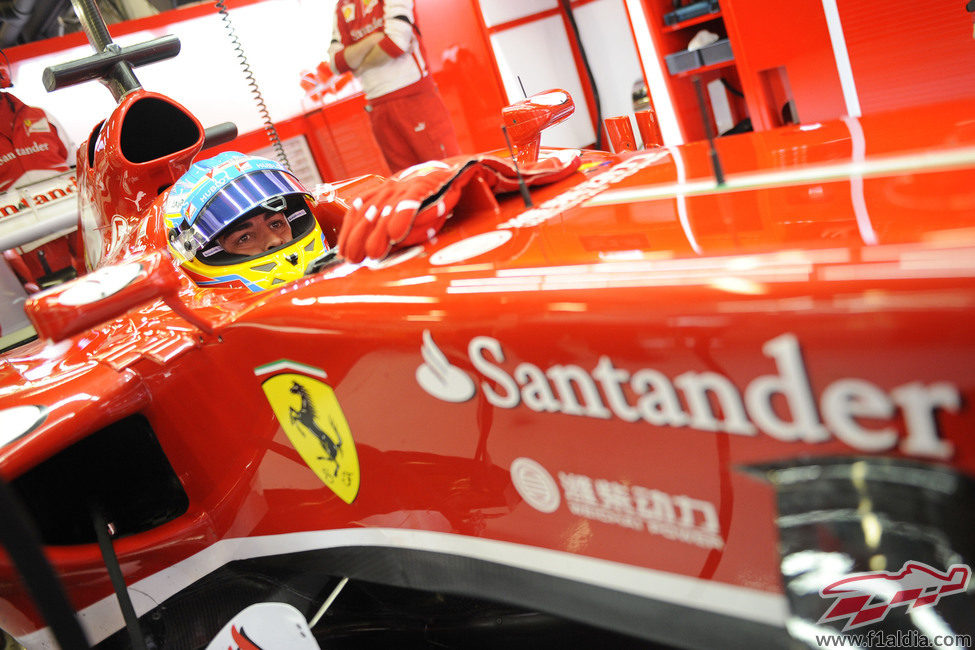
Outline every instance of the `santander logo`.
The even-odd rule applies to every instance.
[[[796,335],[786,333],[765,342],[761,349],[770,362],[768,374],[757,376],[741,389],[725,376],[711,371],[688,371],[671,378],[652,368],[620,368],[608,355],[601,355],[593,368],[567,363],[543,368],[526,361],[512,365],[499,339],[478,335],[468,342],[467,355],[475,376],[451,364],[425,329],[421,351],[424,361],[415,374],[420,387],[437,399],[460,404],[474,397],[479,387],[486,401],[499,408],[512,409],[522,406],[539,413],[553,413],[607,420],[616,418],[633,423],[644,422],[653,426],[681,427],[746,436],[763,434],[781,441],[815,443],[836,439],[863,452],[882,452],[896,448],[906,454],[935,458],[948,458],[955,452],[952,444],[938,435],[938,412],[957,412],[962,405],[959,389],[949,382],[910,382],[887,391],[863,378],[838,378],[814,395]],[[773,408],[773,401],[786,404],[786,410]],[[903,420],[903,434],[895,424],[898,416]]]
[[[473,397],[476,391],[475,384],[465,372],[450,364],[446,357],[434,342],[428,330],[424,330],[423,335],[423,344],[421,350],[424,363],[416,369],[416,377],[418,384],[429,394],[444,401],[453,402],[462,402],[467,401]]]

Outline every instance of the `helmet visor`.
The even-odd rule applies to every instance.
[[[204,195],[192,198],[187,207],[186,214],[189,225],[184,227],[177,237],[183,254],[192,258],[202,249],[209,249],[214,243],[217,235],[230,225],[240,221],[244,216],[252,216],[266,204],[290,195],[302,195],[306,192],[291,175],[274,169],[266,169],[256,173],[248,173],[223,186],[214,185],[214,195],[208,198]],[[272,210],[279,213],[283,210]]]
[[[220,266],[235,264],[278,251],[307,235],[314,227],[315,219],[304,195],[291,194],[266,199],[216,234],[212,241],[197,253],[197,259],[209,265]]]

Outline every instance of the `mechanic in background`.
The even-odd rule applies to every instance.
[[[56,176],[70,170],[75,165],[75,149],[63,130],[43,109],[27,105],[10,92],[13,85],[8,64],[2,63],[0,67],[0,161],[0,193]],[[80,241],[73,229],[52,233],[37,240],[3,252],[4,259],[29,294],[74,276],[83,270]],[[21,206],[21,193],[12,192],[10,197],[0,194],[0,205]]]
[[[64,140],[59,130],[43,109],[26,105],[7,90],[0,94],[0,192],[22,185],[37,181],[68,170],[74,165],[75,152]],[[0,88],[3,82],[0,73]]]
[[[449,115],[427,66],[415,19],[414,0],[338,0],[329,55],[335,73],[353,72],[363,85],[373,133],[392,172],[423,162],[458,155],[460,151]]]

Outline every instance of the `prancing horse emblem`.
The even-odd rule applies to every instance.
[[[348,423],[332,388],[318,377],[327,378],[324,372],[299,363],[283,360],[254,369],[259,376],[287,368],[302,370],[308,373],[280,372],[263,381],[262,388],[282,429],[297,452],[323,483],[344,501],[351,504],[357,496],[360,480],[360,472],[355,445]]]
[[[338,474],[339,464],[336,458],[341,450],[342,442],[334,422],[330,417],[329,422],[336,438],[334,441],[316,422],[316,412],[306,388],[297,381],[293,381],[290,392],[299,396],[301,406],[297,409],[290,407],[290,418],[292,423],[298,423],[319,440],[327,455],[327,460],[335,463],[333,475]],[[321,457],[324,461],[326,457]]]

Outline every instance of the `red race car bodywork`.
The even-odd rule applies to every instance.
[[[532,191],[531,209],[515,194],[463,202],[433,240],[360,265],[336,260],[312,276],[260,293],[195,286],[169,258],[163,221],[165,191],[201,151],[204,130],[169,98],[139,90],[128,95],[81,149],[78,174],[88,258],[99,270],[34,297],[27,309],[42,338],[0,359],[0,469],[37,521],[45,547],[92,642],[107,640],[123,626],[87,511],[97,501],[118,533],[115,548],[138,615],[151,618],[191,591],[229,601],[233,583],[220,572],[292,568],[292,581],[319,575],[314,592],[334,576],[501,601],[641,637],[691,647],[768,647],[842,629],[817,624],[833,602],[817,590],[857,571],[898,571],[906,561],[924,562],[938,572],[973,561],[972,530],[967,522],[975,473],[973,339],[975,324],[975,137],[970,104],[950,104],[724,138],[717,143],[726,183],[714,181],[707,142],[618,154],[587,152],[571,178]],[[0,626],[29,647],[46,647],[51,637],[9,561],[0,562]],[[318,216],[331,242],[347,205],[383,179],[368,177],[318,190]],[[973,632],[971,598],[953,593],[931,606],[954,632]],[[237,609],[265,596],[232,600]]]

